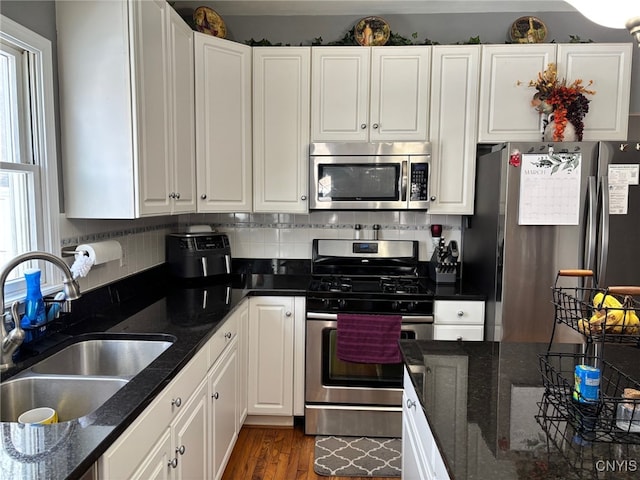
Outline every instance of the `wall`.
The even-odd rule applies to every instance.
[[[94,267],[87,278],[81,280],[81,288],[85,291],[163,263],[165,258],[164,235],[188,224],[212,224],[230,235],[234,257],[293,258],[309,258],[312,238],[353,238],[353,224],[360,223],[368,230],[375,223],[382,225],[381,238],[420,240],[422,260],[429,259],[432,251],[428,227],[432,222],[445,225],[444,235],[448,239],[460,240],[461,218],[457,216],[436,216],[414,212],[315,212],[308,215],[225,214],[205,215],[187,215],[126,221],[70,220],[60,215],[60,232],[63,246],[106,239],[116,239],[122,243],[125,256],[122,267],[116,262]],[[461,42],[478,35],[483,43],[503,43],[509,26],[520,15],[508,14],[491,14],[455,15],[439,15],[385,16],[394,31],[408,38],[416,31],[418,39],[428,38],[443,44]],[[273,42],[310,44],[316,37],[322,37],[325,44],[342,37],[360,17],[258,17],[239,16],[226,18],[230,39],[242,42],[251,38],[258,40],[266,38]],[[549,15],[537,14],[548,26],[550,39],[565,43],[572,34],[599,42],[629,42],[632,38],[624,31],[601,28],[573,13],[554,13]],[[0,12],[52,41],[54,53],[54,67],[57,67],[56,44],[55,5],[53,1],[1,1]],[[640,49],[635,49],[633,63],[631,111],[640,114]],[[640,120],[634,123],[637,133],[636,138],[640,138]],[[54,86],[57,92],[57,73]]]

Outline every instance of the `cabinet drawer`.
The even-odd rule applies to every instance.
[[[434,322],[436,325],[443,324],[468,325],[484,325],[484,302],[480,301],[436,301],[434,304]]]
[[[196,355],[132,424],[105,453],[100,459],[100,478],[129,478],[132,473],[145,458],[153,445],[173,420],[184,408],[196,389],[207,373],[207,348],[202,348]]]
[[[457,340],[459,339],[469,341],[483,341],[484,328],[483,326],[469,325],[434,325],[434,340]]]
[[[224,322],[208,342],[209,360],[209,366],[212,366],[216,361],[227,345],[238,335],[239,323],[238,319],[239,317],[239,311],[236,311],[228,318]]]

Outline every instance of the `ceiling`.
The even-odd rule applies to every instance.
[[[222,16],[239,15],[343,15],[400,14],[461,13],[522,12],[533,14],[539,12],[559,12],[576,11],[563,0],[436,0],[195,0],[175,0],[175,9],[189,8],[193,9],[199,6],[209,6]]]

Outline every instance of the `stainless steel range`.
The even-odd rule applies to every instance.
[[[428,288],[425,279],[418,276],[418,241],[375,241],[318,239],[313,241],[312,280],[306,295],[306,351],[305,430],[307,434],[393,437],[401,435],[402,363],[357,363],[341,360],[337,354],[338,316],[342,314],[360,314],[365,322],[369,315],[401,316],[400,339],[433,339],[433,293]]]

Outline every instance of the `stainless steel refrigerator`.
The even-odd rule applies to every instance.
[[[640,162],[640,142],[564,142],[560,143],[509,143],[490,146],[479,145],[476,172],[475,214],[466,219],[463,231],[463,276],[481,288],[487,296],[486,313],[486,338],[490,340],[549,342],[554,320],[551,289],[559,269],[593,269],[598,286],[625,285],[640,285],[640,186],[638,182],[638,166]],[[562,324],[555,335],[555,341],[570,342],[581,337]],[[576,285],[577,279],[565,279],[563,285]]]

